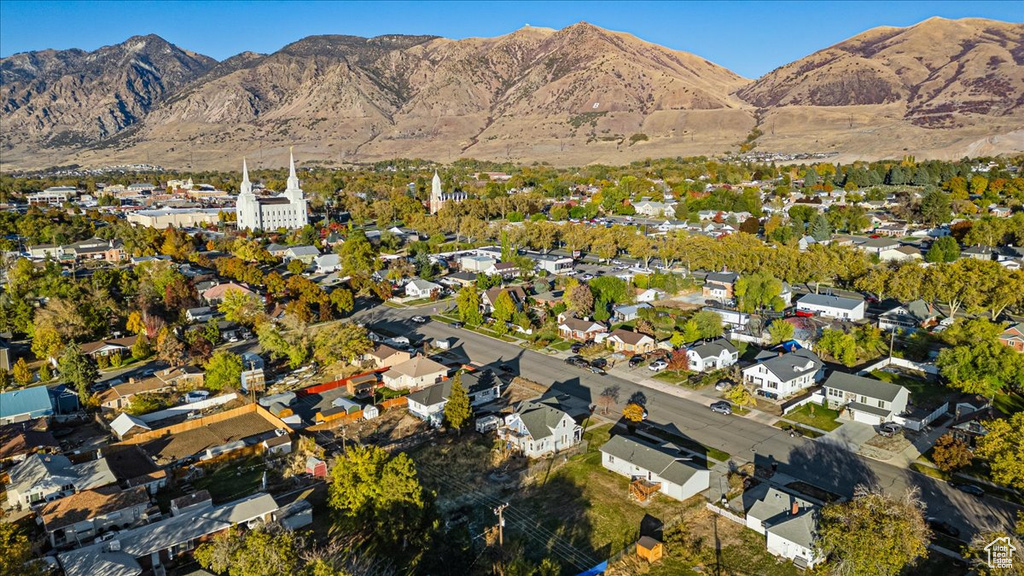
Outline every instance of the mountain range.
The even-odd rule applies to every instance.
[[[305,163],[339,164],[401,157],[451,161],[461,157],[570,165],[597,162],[618,164],[647,157],[729,154],[740,151],[834,153],[839,161],[904,156],[945,158],[1024,151],[1024,25],[981,19],[946,20],[935,17],[908,28],[878,27],[750,80],[702,58],[581,22],[560,30],[527,27],[502,37],[455,40],[432,36],[311,36],[266,55],[246,52],[220,62],[170,44],[158,36],[140,36],[90,52],[75,50],[26,52],[0,59],[0,163],[5,171],[74,163],[90,166],[144,162],[179,168],[236,169],[244,153],[257,166],[280,166],[291,144]]]

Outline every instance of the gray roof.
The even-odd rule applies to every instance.
[[[536,441],[551,436],[553,431],[568,414],[562,410],[537,402],[523,401],[516,410],[528,432]]]
[[[904,387],[898,385],[878,380],[841,372],[833,372],[825,382],[823,386],[867,397],[892,402]]]
[[[286,251],[294,256],[307,256],[311,255],[315,256],[320,255],[320,251],[313,246],[304,245],[302,246],[294,246],[290,248]]]
[[[713,357],[719,357],[723,349],[730,354],[739,352],[728,340],[721,338],[689,349],[694,352],[702,359]]]
[[[249,497],[216,507],[196,510],[123,532],[116,537],[120,551],[110,552],[111,541],[98,543],[58,555],[67,576],[115,576],[136,574],[140,571],[120,570],[113,567],[132,564],[127,560],[146,557],[154,552],[165,550],[172,546],[225,530],[235,525],[264,516],[277,510],[279,506],[269,494],[257,493]]]
[[[706,275],[705,283],[732,284],[736,282],[739,278],[739,274],[734,272],[724,272],[722,273],[710,273]]]
[[[800,303],[818,306],[823,306],[848,310],[853,310],[864,303],[863,299],[859,299],[849,298],[831,295],[817,294],[808,294],[797,300]]]
[[[454,379],[449,379],[412,393],[408,395],[408,400],[413,401],[425,406],[431,406],[445,402],[451,393],[451,389]],[[461,374],[462,384],[469,394],[474,394],[493,387],[498,383],[492,372],[486,370],[478,374]]]
[[[9,471],[10,486],[19,488],[20,492],[26,492],[34,486],[52,484],[58,492],[63,485],[72,484],[80,491],[115,483],[117,481],[104,458],[74,465],[63,455],[51,455],[33,454]]]
[[[808,549],[813,549],[816,536],[817,525],[816,512],[815,508],[802,509],[795,515],[790,515],[778,522],[766,527],[766,531],[779,536],[789,541]]]
[[[758,364],[764,366],[783,382],[787,382],[797,377],[810,372],[815,372],[821,368],[822,363],[816,354],[806,349],[801,349],[790,353],[766,359]]]
[[[896,306],[880,315],[884,317],[888,317],[899,316],[899,310],[904,310],[912,317],[919,322],[924,322],[938,316],[938,311],[931,307],[928,303],[923,300],[918,299],[911,302],[904,306]]]
[[[794,501],[802,508],[815,508],[812,503],[788,492],[769,486],[762,498],[753,502],[746,514],[766,524],[778,524],[777,520],[790,516]]]
[[[610,438],[600,449],[603,452],[656,474],[665,480],[681,486],[691,479],[702,468],[687,461],[680,461],[678,451],[617,435]]]

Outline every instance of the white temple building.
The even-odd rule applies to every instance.
[[[243,157],[243,177],[237,202],[237,229],[263,230],[292,229],[302,228],[308,224],[307,203],[297,177],[293,155],[290,151],[290,166],[286,189],[282,195],[271,197],[258,197],[253,193],[247,170],[246,162]]]
[[[442,190],[442,182],[436,170],[432,180],[431,192],[429,208],[431,214],[436,214],[446,202],[461,202],[467,199],[467,194],[464,192],[456,192],[444,193]]]

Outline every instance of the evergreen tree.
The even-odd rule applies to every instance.
[[[830,239],[832,234],[832,230],[828,221],[824,215],[818,213],[811,222],[809,230],[810,235],[816,240],[820,242]]]
[[[915,186],[925,186],[930,185],[932,181],[931,177],[926,168],[919,166],[913,177],[911,183]]]
[[[444,408],[444,417],[447,425],[455,429],[461,434],[461,430],[472,416],[472,410],[467,392],[462,383],[461,373],[455,375],[452,381],[450,394]]]
[[[72,342],[66,348],[59,362],[60,371],[62,382],[76,389],[83,404],[87,402],[90,396],[89,386],[93,384],[98,376],[98,370],[92,362],[82,351],[77,343]]]
[[[812,187],[818,183],[818,175],[816,171],[812,168],[808,168],[804,177],[804,186],[808,188]]]

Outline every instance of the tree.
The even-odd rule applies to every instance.
[[[33,375],[27,363],[23,357],[20,357],[13,367],[13,375],[14,381],[23,387],[28,386],[32,381]]]
[[[144,359],[152,354],[152,348],[150,345],[148,340],[145,335],[140,335],[132,346],[131,349],[131,355],[133,359],[138,360]]]
[[[577,284],[567,289],[565,295],[565,302],[568,309],[582,316],[588,316],[593,312],[594,304],[594,296],[589,286],[585,284]]]
[[[857,360],[857,345],[855,337],[851,334],[846,333],[841,330],[824,329],[817,343],[817,348],[829,354],[838,361],[847,366],[853,366]]]
[[[77,343],[72,342],[66,348],[59,362],[61,381],[77,390],[83,404],[87,403],[90,396],[89,387],[95,382],[98,375],[98,370],[91,360],[81,350]]]
[[[937,190],[933,190],[925,194],[922,200],[919,209],[921,222],[931,226],[948,223],[952,218],[952,202],[949,194]]]
[[[204,568],[216,573],[226,573],[230,576],[276,576],[296,573],[299,567],[298,547],[292,532],[282,530],[274,533],[269,532],[266,528],[261,527],[244,534],[236,528],[218,534],[209,542],[198,547],[194,555],[199,564]]]
[[[365,328],[353,323],[346,322],[318,330],[313,338],[313,356],[325,366],[340,361],[351,363],[374,348]]]
[[[303,273],[307,266],[302,260],[297,259],[293,259],[288,262],[286,269],[287,271],[294,275],[298,275]]]
[[[608,414],[609,410],[617,403],[620,393],[620,388],[616,384],[605,388],[598,397],[597,402],[598,405],[604,414]]]
[[[38,375],[41,382],[46,383],[53,379],[53,373],[51,365],[49,361],[44,361],[41,365],[38,371]]]
[[[947,433],[937,439],[933,450],[932,459],[935,464],[942,470],[946,472],[952,472],[970,464],[972,459],[972,454],[966,443],[953,437],[952,433]]]
[[[480,296],[476,288],[470,284],[460,289],[456,297],[456,302],[459,318],[463,323],[473,326],[477,326],[483,323],[483,317],[480,311],[481,301]]]
[[[9,522],[0,522],[0,575],[7,576],[39,576],[44,573],[39,563],[31,562],[34,558],[29,538],[16,524]]]
[[[0,368],[0,392],[6,391],[10,387],[12,382],[12,378],[10,372],[3,368]]]
[[[1024,488],[1024,412],[1019,412],[1007,419],[996,419],[987,423],[988,433],[978,440],[975,455],[988,460],[991,468],[992,478],[996,481],[1019,490]]]
[[[424,491],[418,479],[414,463],[404,452],[393,457],[377,446],[350,447],[336,462],[331,472],[328,505],[337,512],[342,526],[354,531],[362,531],[366,536],[376,538],[385,546],[416,547],[417,540],[427,536],[426,524],[429,520],[429,511]]]
[[[705,339],[716,338],[723,334],[722,319],[717,313],[710,311],[702,311],[695,314],[692,319],[696,324],[700,333],[700,337]]]
[[[634,402],[630,402],[623,408],[623,417],[630,422],[635,423],[642,422],[644,409],[641,405]]]
[[[129,314],[126,326],[126,330],[137,335],[141,335],[146,333],[146,327],[144,321],[143,323],[142,314],[138,311],[133,311]]]
[[[756,405],[756,400],[753,394],[743,384],[736,384],[726,392],[724,396],[727,400],[739,406],[751,406]]]
[[[187,361],[184,344],[173,334],[167,331],[162,338],[158,338],[157,353],[159,358],[173,367],[179,367],[184,365]]]
[[[943,349],[935,361],[941,375],[948,381],[950,386],[970,394],[979,394],[991,399],[1008,386],[1024,386],[1024,358],[1018,353],[994,340],[979,340]]]
[[[503,323],[507,322],[511,320],[516,311],[516,307],[508,291],[502,290],[495,300],[492,316],[496,321]]]
[[[734,290],[740,309],[746,312],[755,312],[769,307],[776,311],[780,311],[785,308],[785,303],[781,297],[783,286],[782,282],[765,272],[759,272],[739,278],[735,284]]]
[[[773,344],[777,344],[791,340],[795,333],[795,329],[793,325],[780,319],[772,322],[769,326],[769,332],[770,342]]]
[[[926,554],[929,532],[925,521],[923,508],[916,491],[909,491],[899,497],[891,497],[881,493],[867,492],[847,502],[830,504],[823,507],[818,525],[818,547],[821,552],[834,558],[833,572],[842,576],[868,574],[883,576],[894,576]]]
[[[226,387],[234,387],[240,384],[243,365],[241,357],[236,354],[219,349],[210,359],[205,368],[205,387],[214,392],[218,392]]]
[[[960,247],[956,240],[950,236],[943,236],[934,241],[925,256],[925,260],[930,263],[946,262],[947,263],[954,262],[960,258]]]
[[[218,307],[218,311],[224,314],[225,319],[234,322],[250,327],[254,326],[265,314],[263,303],[259,297],[253,294],[239,290],[228,290]]]
[[[444,407],[444,419],[448,426],[454,428],[460,433],[462,428],[472,416],[472,410],[468,394],[462,383],[461,373],[457,373],[454,377],[451,384],[451,390],[447,401]]]
[[[343,316],[354,310],[354,300],[352,292],[343,288],[337,288],[330,293],[330,300],[339,316]]]
[[[683,324],[682,331],[680,334],[681,339],[683,343],[690,343],[701,339],[701,329],[695,319],[692,318]]]
[[[809,233],[816,241],[821,242],[830,239],[832,234],[832,230],[828,220],[821,214],[817,214],[810,224]]]

